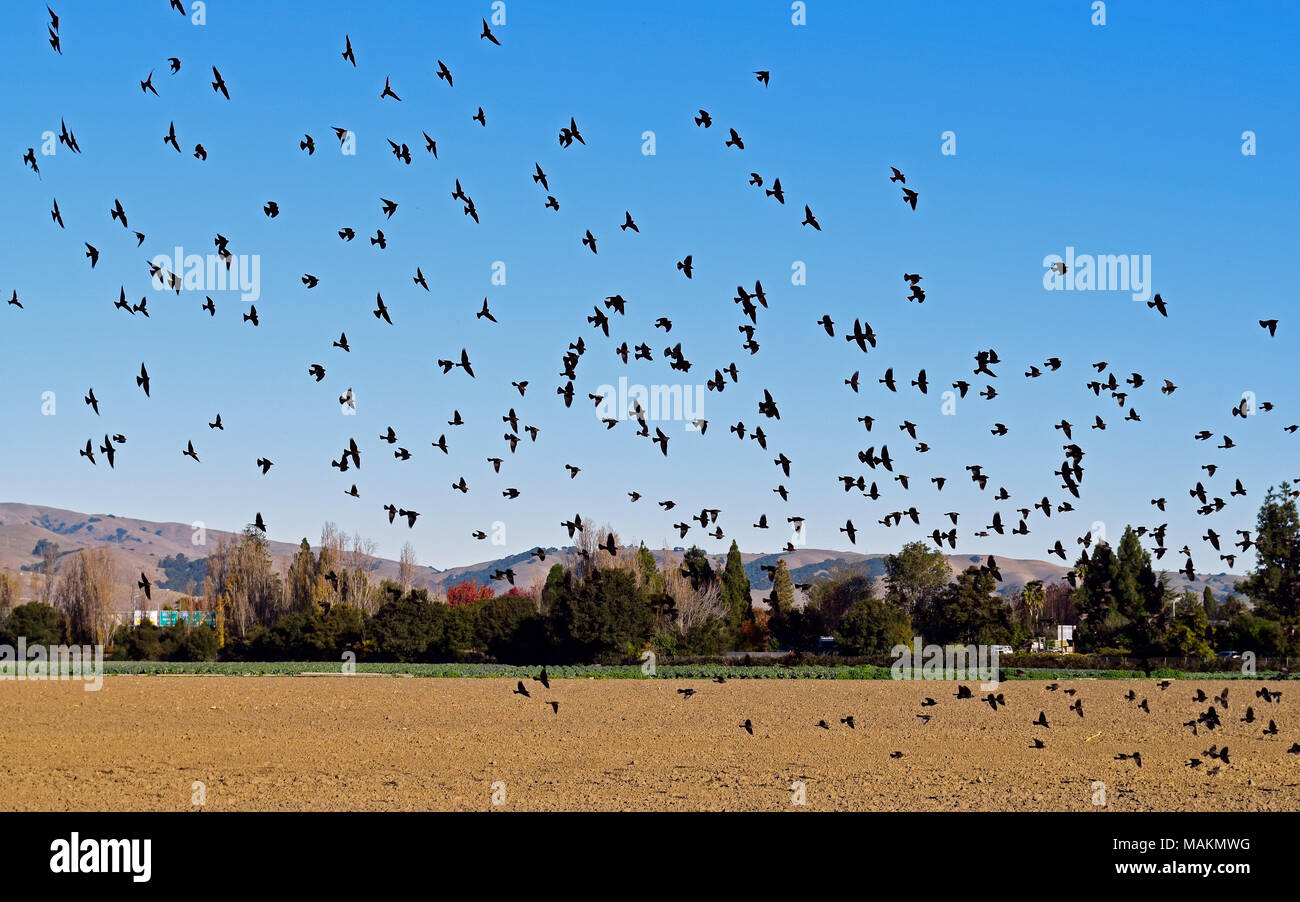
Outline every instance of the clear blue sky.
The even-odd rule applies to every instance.
[[[9,69],[0,124],[5,205],[0,288],[26,305],[0,308],[0,496],[8,500],[237,529],[262,511],[274,539],[316,538],[325,519],[372,538],[391,557],[410,539],[422,563],[444,568],[567,540],[559,522],[575,513],[616,526],[625,541],[680,544],[671,525],[704,507],[722,508],[723,541],[687,535],[710,551],[780,549],[787,515],[807,517],[809,545],[889,552],[961,510],[959,551],[1036,558],[1103,521],[1114,535],[1127,523],[1169,523],[1168,546],[1192,545],[1199,570],[1225,569],[1199,536],[1251,527],[1264,488],[1297,475],[1296,340],[1292,254],[1297,238],[1296,9],[1283,4],[1110,3],[1101,28],[1085,2],[809,3],[806,26],[791,25],[789,2],[509,3],[499,48],[477,37],[489,3],[207,3],[207,25],[193,26],[160,0],[123,4],[58,2],[62,56],[47,45],[45,3],[23,1],[0,8]],[[625,423],[607,433],[583,398],[603,383],[699,383],[735,360],[741,381],[705,398],[706,436],[671,422],[668,458]],[[260,328],[235,293],[215,294],[215,319],[198,309],[206,292],[153,292],[144,263],[158,253],[211,253],[216,232],[261,263]],[[1168,320],[1121,292],[1045,292],[1043,257],[1076,252],[1149,255]],[[1045,494],[1058,504],[1062,416],[1086,451],[1083,497],[1069,517],[1031,515],[1028,537],[972,538],[998,508],[1006,521]],[[1150,380],[1130,396],[1142,422],[1084,388],[1097,359]],[[772,305],[758,314],[758,356],[742,351],[734,286],[759,279]],[[41,179],[19,160],[64,118],[84,151],[38,157]],[[579,335],[587,342],[571,411],[556,397],[562,352]],[[1250,493],[1213,517],[1197,517],[1187,490],[1199,480],[1226,500],[1237,476]],[[115,469],[88,466],[76,449],[107,432],[126,434]],[[911,491],[857,463],[856,451],[887,442]],[[971,356],[982,347],[999,351],[997,400],[980,400]],[[620,292],[629,303],[607,340],[584,320],[596,302]],[[505,454],[501,416],[512,406],[541,436]],[[866,356],[839,337],[857,316],[872,324],[880,345]],[[350,436],[364,448],[362,471],[340,474],[328,466]],[[864,473],[880,484],[879,502],[843,492],[835,476]],[[941,391],[959,377],[975,383],[954,417],[940,415]],[[1277,408],[1244,421],[1228,415],[1245,390]],[[746,184],[750,170],[782,179],[785,207]],[[618,342],[649,343],[657,357],[625,366],[612,353]],[[770,454],[726,431],[738,419],[768,431]],[[147,238],[143,247],[107,215],[115,197]],[[112,309],[121,285],[132,300],[149,295],[150,319]],[[415,457],[400,463],[376,437],[391,424]],[[884,529],[877,519],[915,504],[923,525]],[[423,513],[414,530],[386,523],[388,501]],[[888,178],[891,164],[921,193],[914,213]],[[483,220],[476,226],[449,196],[459,177]],[[478,378],[434,365],[468,347]],[[573,115],[588,144],[562,150],[555,137]],[[926,304],[907,303],[903,271],[923,273]],[[661,350],[681,340],[691,373],[670,371]],[[547,171],[558,214],[529,176],[536,162]],[[332,126],[354,130],[358,154],[340,155]],[[757,416],[764,387],[779,401],[780,423]],[[933,450],[919,455],[897,425],[907,418]],[[1034,381],[1021,374],[1053,355],[1065,367]],[[504,521],[505,549],[469,536]],[[991,485],[981,494],[961,468],[982,463]],[[410,167],[388,153],[387,137],[411,145]],[[394,326],[371,316],[376,290],[385,296]],[[352,386],[359,412],[342,417],[336,397]],[[923,366],[933,386],[925,398],[906,385]],[[147,400],[133,382],[143,360],[154,382]],[[896,396],[875,383],[889,365],[902,383]],[[220,68],[233,99],[211,91],[211,65]],[[837,530],[849,517],[862,530],[854,547]],[[80,398],[93,385],[104,415],[96,418]],[[688,252],[697,268],[689,282],[673,266]],[[728,126],[744,136],[745,151],[723,147]],[[473,317],[486,295],[500,325]],[[454,88],[433,76],[438,58],[453,70]],[[782,451],[795,462],[788,480],[771,462]],[[1257,133],[1258,154],[1240,153],[1244,130]],[[792,262],[806,263],[807,285],[791,285]],[[57,393],[57,415],[41,415],[44,391]],[[95,271],[82,256],[87,240],[103,254]],[[838,325],[832,341],[815,322],[828,312]],[[493,261],[506,263],[507,285],[491,284]],[[597,257],[579,244],[587,228],[599,237]],[[183,154],[161,143],[174,120]],[[60,231],[47,214],[55,197],[68,227]],[[656,132],[656,155],[641,154],[643,131]],[[391,222],[380,214],[381,196],[401,204]],[[438,160],[423,151],[422,129],[438,140]],[[941,154],[942,132],[955,132],[957,154]],[[715,118],[709,131],[691,122],[701,106]],[[807,202],[824,230],[799,226]],[[386,76],[404,101],[379,100]],[[368,243],[377,227],[389,237],[385,252]],[[651,326],[663,314],[675,322],[670,336]],[[1110,424],[1103,434],[1086,428],[1096,412]],[[276,462],[265,478],[253,466],[259,455]],[[320,385],[306,374],[313,362],[328,369]],[[641,234],[617,229],[629,209]],[[340,59],[346,33],[359,66]],[[311,158],[297,144],[307,132],[317,141]],[[1255,322],[1282,320],[1272,340]],[[138,88],[151,70],[159,98]],[[860,395],[841,381],[861,369]],[[330,347],[345,329],[352,353]],[[1225,430],[1240,447],[1215,451]],[[180,456],[192,439],[203,463]],[[450,456],[429,447],[446,432]],[[433,291],[412,285],[419,265]],[[498,477],[484,458],[507,458]],[[765,512],[774,529],[749,528]],[[220,411],[225,432],[205,426]],[[530,380],[525,399],[509,383]]]

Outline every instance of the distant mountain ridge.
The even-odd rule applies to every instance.
[[[233,538],[238,532],[206,529],[206,547],[192,544],[193,527],[189,524],[150,521],[109,514],[87,514],[58,508],[14,503],[0,503],[0,568],[23,574],[21,594],[28,596],[30,583],[25,574],[41,561],[33,551],[41,541],[58,543],[61,555],[102,545],[114,549],[125,603],[141,571],[157,584],[167,586],[167,575],[160,565],[163,559],[183,554],[190,561],[204,557],[220,536]],[[784,559],[795,583],[808,583],[841,567],[864,565],[872,576],[883,579],[886,553],[866,553],[798,547],[794,552],[741,553],[756,601],[770,593],[770,582],[761,568]],[[492,581],[493,572],[513,569],[517,586],[525,589],[544,579],[551,566],[565,555],[566,549],[549,547],[545,562],[532,556],[531,549],[490,560],[442,570],[431,567],[418,567],[416,584],[438,593],[463,580],[492,585],[500,593],[509,587],[504,581]],[[1034,579],[1053,583],[1062,580],[1068,568],[1051,562],[996,556],[1003,579],[998,592],[1009,596]],[[1199,575],[1196,584],[1189,584],[1183,575],[1172,570],[1165,577],[1175,589],[1190,585],[1198,591],[1208,584],[1219,598],[1227,594],[1240,577],[1231,574]],[[273,540],[268,543],[276,567],[283,572],[300,543]],[[398,561],[376,557],[372,575],[377,580],[398,578]],[[983,562],[985,556],[952,554],[945,555],[954,573]],[[164,603],[186,592],[186,586],[155,589],[155,603]],[[680,562],[684,548],[651,550],[661,567],[670,556]],[[726,554],[707,555],[715,571],[723,568]]]

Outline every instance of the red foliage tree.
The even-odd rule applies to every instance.
[[[464,580],[448,589],[446,593],[446,601],[452,607],[474,604],[478,602],[494,598],[495,594],[489,585],[480,585],[468,580]]]

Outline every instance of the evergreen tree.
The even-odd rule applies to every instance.
[[[1207,585],[1203,590],[1202,599],[1202,607],[1206,614],[1209,621],[1217,620],[1219,604],[1211,588]]]
[[[688,576],[694,589],[698,591],[711,586],[716,580],[716,576],[704,551],[697,546],[693,546],[685,553],[682,565],[683,572]]]
[[[652,596],[661,596],[665,590],[664,578],[660,572],[654,555],[643,541],[638,549],[636,561],[642,583],[645,587],[648,594]]]
[[[630,571],[619,568],[602,568],[591,573],[587,579],[573,587],[568,607],[569,613],[568,621],[564,626],[581,661],[600,663],[619,663],[634,656],[651,633],[652,625],[651,610]]]
[[[1160,628],[1166,593],[1165,583],[1153,571],[1149,554],[1142,548],[1135,531],[1127,526],[1116,551],[1106,544],[1099,545],[1090,560],[1085,553],[1076,564],[1076,571],[1082,573],[1083,581],[1073,596],[1082,617],[1076,641],[1081,650],[1095,651],[1100,648],[1121,648],[1143,656],[1159,651]]]
[[[1270,487],[1258,514],[1255,538],[1256,562],[1254,571],[1237,586],[1255,602],[1257,615],[1281,621],[1286,631],[1294,637],[1300,607],[1300,517],[1288,483],[1283,482],[1279,493]]]
[[[556,563],[550,569],[542,591],[541,600],[541,607],[544,614],[549,614],[559,605],[563,605],[566,599],[570,581],[567,573],[562,564]]]
[[[754,619],[750,592],[751,588],[737,543],[733,540],[726,561],[721,582],[722,603],[727,612],[727,624],[734,629],[738,629],[745,621]]]
[[[782,647],[791,648],[798,648],[804,645],[810,630],[801,612],[795,609],[795,590],[786,562],[782,558],[776,565],[772,579],[772,589],[766,598],[769,606],[769,628],[772,636],[776,638]]]
[[[773,578],[773,586],[769,601],[771,603],[773,615],[787,615],[794,610],[795,596],[794,586],[786,563],[784,559],[780,559],[776,567]]]
[[[550,569],[541,594],[541,607],[546,626],[549,643],[558,660],[569,660],[575,651],[571,630],[572,613],[571,608],[572,582],[571,577],[562,564],[556,563]]]
[[[972,566],[958,575],[957,580],[946,587],[934,603],[935,616],[931,624],[931,633],[926,636],[927,640],[944,644],[1001,644],[1007,642],[1011,634],[1010,611],[1003,599],[996,595],[997,581],[987,569]]]
[[[866,596],[856,601],[847,611],[834,632],[839,650],[845,654],[854,655],[886,654],[896,645],[911,645],[914,634],[910,618],[897,607],[872,596]]]

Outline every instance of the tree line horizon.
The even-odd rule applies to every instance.
[[[866,561],[842,565],[796,588],[784,558],[768,568],[772,584],[763,608],[752,603],[750,580],[735,540],[718,570],[700,547],[670,552],[662,567],[648,546],[621,547],[611,527],[586,528],[540,581],[499,594],[491,586],[464,579],[438,596],[415,584],[419,567],[410,543],[403,547],[396,580],[374,580],[374,543],[325,524],[318,553],[304,537],[282,573],[276,570],[266,535],[253,527],[219,540],[206,558],[164,558],[167,582],[190,575],[201,589],[170,606],[216,612],[217,627],[123,623],[116,618],[117,565],[110,547],[96,547],[61,556],[51,542],[37,545],[42,564],[32,570],[32,600],[18,605],[20,581],[0,571],[0,641],[103,644],[110,658],[141,660],[340,660],[346,652],[375,661],[495,661],[503,663],[629,663],[651,649],[660,657],[721,655],[730,652],[816,650],[823,636],[833,636],[842,655],[882,655],[921,636],[927,644],[1008,645],[1020,651],[1041,642],[1057,624],[1074,625],[1078,653],[1209,658],[1220,648],[1272,657],[1300,653],[1300,522],[1294,496],[1284,482],[1280,491],[1268,490],[1257,516],[1255,568],[1221,600],[1207,585],[1202,592],[1171,589],[1130,525],[1114,546],[1102,541],[1075,561],[1070,582],[1030,582],[1007,597],[997,593],[999,576],[983,563],[954,574],[943,551],[916,540],[885,556],[882,580],[869,573]]]

